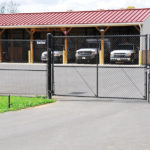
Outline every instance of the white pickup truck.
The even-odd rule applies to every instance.
[[[97,49],[95,48],[82,48],[78,50],[76,50],[75,58],[76,56],[76,62],[78,63],[85,62],[89,63],[92,62],[90,63],[95,62],[96,62]]]
[[[112,51],[111,50],[110,57],[110,62],[113,63],[118,63],[116,62],[121,63],[132,63],[132,64],[137,62],[138,60],[138,50],[135,44],[127,43],[123,44],[119,44],[117,47],[117,48]]]
[[[97,56],[99,60],[99,52],[101,48],[101,40],[99,39],[100,40],[96,39],[86,39],[86,46],[88,47],[78,49],[77,51],[76,49],[75,59],[77,63],[96,63],[96,62]],[[105,49],[104,57],[106,62],[109,61],[110,55],[110,41],[109,39],[105,39],[104,42],[104,51]]]

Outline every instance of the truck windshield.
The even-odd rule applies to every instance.
[[[97,43],[88,43],[88,47],[91,48],[97,48]]]
[[[64,50],[64,46],[55,46],[54,51],[63,51]]]
[[[133,50],[134,49],[134,45],[118,45],[117,49],[120,50]]]
[[[86,39],[86,43],[85,47],[92,48],[97,48],[101,49],[101,39]],[[104,41],[104,48],[107,50],[111,49],[110,48],[110,40],[105,38]]]

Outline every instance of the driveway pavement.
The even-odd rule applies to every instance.
[[[19,111],[0,114],[0,149],[3,150],[70,150],[149,150],[150,146],[150,106],[148,103],[140,101],[94,101],[91,99],[72,99],[72,101],[65,100],[65,97],[61,97],[60,100],[55,103],[27,109]],[[60,99],[57,96],[56,99]]]

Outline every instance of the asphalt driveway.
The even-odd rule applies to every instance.
[[[9,112],[0,114],[0,149],[3,150],[70,150],[149,150],[150,144],[150,106],[147,102],[131,101],[96,101],[83,99],[74,99],[71,101],[65,100],[65,98],[61,98],[62,101],[58,101],[55,103],[32,108],[14,112]]]

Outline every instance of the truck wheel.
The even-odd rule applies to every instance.
[[[131,58],[131,64],[134,64],[134,55],[132,55]]]
[[[117,62],[113,61],[112,60],[111,64],[115,64]]]
[[[131,59],[131,64],[134,64],[134,59]]]
[[[77,62],[75,63],[80,64],[80,61],[78,60],[75,61]]]

